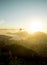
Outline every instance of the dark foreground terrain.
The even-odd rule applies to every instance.
[[[29,42],[30,41],[31,44],[31,40],[30,39],[32,39],[32,37],[30,37],[26,41],[24,40],[24,42],[21,42],[21,40],[20,41],[14,40],[11,39],[11,36],[7,36],[7,35],[0,35],[0,65],[47,65],[47,47],[44,46],[44,48],[43,49],[44,51],[42,51],[42,46],[41,47],[39,47],[40,49],[35,51],[35,52],[33,48],[31,48],[33,45],[32,46],[30,45],[31,47],[30,48],[25,47],[24,45],[21,45],[21,43],[23,44],[25,44],[25,43],[28,44]],[[45,35],[42,36],[42,32],[41,35],[39,35],[39,36],[38,35],[35,37],[35,40],[37,38],[37,41],[39,39],[39,36],[41,37],[41,40],[43,37],[46,37],[43,39],[43,43],[47,44],[47,36]],[[44,40],[44,39],[46,39]],[[40,34],[40,33],[39,33]],[[36,34],[35,34],[36,35]],[[37,36],[38,36],[38,37]],[[29,40],[29,41],[28,41]],[[40,40],[39,40],[40,41]],[[28,41],[28,42],[27,41]],[[36,42],[35,42],[36,43]],[[40,50],[40,51],[39,50]],[[37,52],[36,51],[37,51]],[[39,52],[38,51],[39,51]],[[41,51],[41,52],[40,52]],[[41,52],[42,52],[42,53]]]

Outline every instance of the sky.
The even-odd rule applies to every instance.
[[[0,0],[0,28],[21,28],[19,27],[26,28],[27,27],[30,22],[31,24],[32,20],[33,20],[37,19],[41,21],[39,22],[42,22],[44,26],[44,27],[43,31],[47,31],[47,0]]]

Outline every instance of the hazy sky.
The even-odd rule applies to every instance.
[[[22,27],[26,27],[31,21],[32,23],[32,19],[36,18],[37,19],[41,19],[39,20],[43,23],[45,32],[47,29],[47,0],[0,0],[0,28],[1,28],[5,27],[3,28],[7,27],[5,28],[9,27],[7,28],[11,27],[9,28],[13,27],[11,28]]]

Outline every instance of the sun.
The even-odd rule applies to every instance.
[[[29,30],[26,30],[30,33],[39,32],[37,31],[42,31],[42,29],[43,27],[41,22],[35,21],[33,22],[28,24],[28,28],[27,29]]]

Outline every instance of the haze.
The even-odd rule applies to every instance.
[[[32,23],[33,21],[36,22],[34,21],[41,22],[43,26],[43,28],[39,31],[46,32],[47,32],[47,0],[0,0],[0,28],[3,29],[1,28],[5,29],[3,28],[12,29],[22,28],[26,30],[29,29],[29,25],[31,26],[33,24],[29,24]],[[31,29],[30,28],[30,30],[31,30]]]

